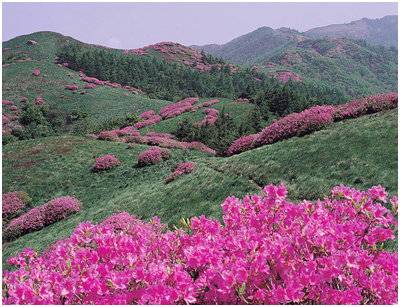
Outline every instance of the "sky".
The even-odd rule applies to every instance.
[[[288,27],[301,31],[305,31],[314,27],[337,23],[344,23],[363,18],[378,18],[388,15],[397,14],[397,3],[391,3],[7,3],[3,3],[3,19],[2,42],[17,36],[38,31],[52,31],[61,33],[85,42],[117,48],[129,49],[136,48],[162,41],[173,41],[188,45],[201,45],[211,43],[225,43],[234,38],[252,31],[263,26],[268,26],[273,28]]]

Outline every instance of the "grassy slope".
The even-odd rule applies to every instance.
[[[3,68],[3,99],[10,99],[20,106],[19,100],[24,95],[31,101],[39,95],[43,96],[46,102],[52,107],[56,107],[67,111],[76,110],[88,113],[91,120],[96,124],[113,117],[119,117],[131,112],[140,113],[150,108],[158,110],[169,102],[151,99],[144,96],[134,94],[122,89],[100,86],[94,89],[84,90],[86,94],[73,93],[65,89],[65,85],[75,82],[81,91],[85,83],[80,80],[77,72],[58,66],[53,63],[58,46],[69,38],[64,37],[56,33],[46,32],[40,32],[29,35],[18,37],[5,43],[4,47],[12,50],[3,52],[3,56],[15,52],[25,52],[33,60],[26,62],[15,62]],[[32,76],[33,68],[38,68],[42,71],[39,77]],[[25,42],[30,39],[37,41],[38,45],[28,46]],[[21,48],[15,48],[18,44]]]
[[[264,184],[283,181],[288,185],[290,199],[313,199],[328,194],[332,186],[342,183],[360,188],[366,188],[381,183],[392,193],[397,192],[397,110],[392,111],[337,123],[328,129],[300,138],[295,138],[260,148],[229,158],[217,158],[193,151],[174,150],[172,159],[161,164],[140,169],[135,168],[137,155],[145,146],[138,145],[129,150],[127,145],[72,136],[54,137],[18,142],[4,146],[3,161],[3,191],[26,190],[32,197],[35,206],[52,198],[63,195],[74,195],[81,200],[83,209],[80,213],[37,232],[31,233],[3,246],[3,260],[24,247],[42,249],[52,242],[69,234],[78,223],[84,220],[98,221],[113,212],[124,210],[146,219],[154,215],[160,216],[163,222],[176,223],[179,218],[202,214],[218,217],[220,213],[220,204],[226,196],[233,195],[240,197],[247,193],[254,193]],[[91,173],[90,169],[95,157],[107,153],[115,153],[121,160],[123,165],[104,173]],[[177,162],[190,160],[198,162],[198,170],[165,186],[163,180]]]
[[[276,183],[285,182],[290,192],[290,197],[297,200],[308,199],[315,199],[329,193],[331,187],[340,184],[344,184],[366,189],[373,185],[380,184],[384,185],[390,193],[397,193],[397,110],[390,111],[336,123],[330,129],[322,130],[301,138],[297,137],[236,155],[217,163],[212,162],[212,166],[225,173],[236,174],[251,178],[261,186],[271,182]]]

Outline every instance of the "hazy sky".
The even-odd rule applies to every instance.
[[[263,26],[268,26],[273,28],[288,27],[302,31],[315,27],[336,23],[342,23],[364,18],[378,18],[392,14],[397,14],[397,4],[393,3],[3,3],[3,42],[19,35],[45,30],[59,32],[85,42],[103,45],[118,48],[135,48],[162,41],[175,41],[186,45],[214,43],[224,43],[238,36],[249,32]]]

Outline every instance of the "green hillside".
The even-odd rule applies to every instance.
[[[27,97],[29,102],[33,103],[36,97],[40,96],[44,98],[46,108],[50,112],[49,116],[54,122],[54,129],[53,133],[66,132],[70,131],[80,133],[95,131],[112,125],[113,120],[117,122],[129,113],[140,113],[149,109],[158,110],[170,102],[157,99],[151,99],[146,96],[133,93],[125,89],[106,86],[99,86],[93,89],[84,89],[85,82],[81,81],[77,72],[55,64],[56,52],[61,45],[76,40],[51,32],[39,32],[32,34],[18,37],[5,43],[4,47],[9,49],[3,49],[3,98],[13,101],[18,108],[22,109],[26,104],[20,101],[22,97]],[[75,93],[64,88],[71,84],[76,84],[79,88]],[[22,53],[26,56],[25,60],[19,60],[11,55]],[[32,74],[33,69],[40,69],[41,73],[38,77]],[[27,40],[33,40],[38,43],[32,46],[27,44]],[[75,118],[69,121],[68,118]]]
[[[95,140],[86,137],[70,136],[42,138],[12,143],[3,147],[3,192],[24,190],[32,197],[34,206],[61,195],[74,195],[83,202],[81,212],[38,231],[23,236],[16,240],[3,245],[3,263],[6,258],[27,246],[41,250],[54,241],[68,235],[79,222],[86,220],[99,221],[113,212],[124,210],[146,219],[156,215],[160,216],[162,221],[171,224],[176,224],[180,218],[203,214],[220,217],[220,205],[224,198],[230,195],[242,196],[257,191],[267,183],[285,182],[293,199],[315,199],[328,194],[331,187],[340,183],[364,189],[379,184],[385,186],[392,195],[397,190],[397,109],[333,124],[330,128],[301,138],[294,138],[246,152],[229,158],[211,157],[196,151],[173,150],[171,159],[160,164],[143,168],[136,168],[137,154],[147,146],[137,145],[131,147],[126,144]],[[95,157],[113,152],[123,163],[114,169],[101,173],[90,172]],[[164,179],[179,161],[196,161],[197,171],[166,185]]]
[[[235,63],[251,66],[272,76],[284,72],[294,73],[301,82],[318,82],[325,85],[329,85],[351,97],[357,97],[363,95],[367,95],[383,91],[397,91],[397,49],[371,45],[362,40],[356,40],[349,38],[317,36],[312,38],[295,30],[284,28],[274,30],[267,27],[263,27],[235,39],[223,45],[193,46],[197,49]]]

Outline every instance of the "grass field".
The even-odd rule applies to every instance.
[[[138,153],[148,146],[137,145],[130,149],[126,144],[95,140],[89,138],[73,136],[51,137],[14,143],[3,146],[3,192],[19,190],[26,191],[32,197],[34,206],[58,196],[74,195],[83,203],[81,212],[39,231],[31,233],[3,245],[3,261],[23,248],[28,246],[40,250],[56,240],[69,235],[78,223],[85,220],[99,221],[113,212],[127,211],[145,220],[157,214],[163,222],[173,226],[180,218],[203,214],[220,218],[220,204],[229,195],[241,196],[256,192],[267,183],[286,182],[291,200],[314,199],[328,194],[332,186],[342,183],[360,188],[368,188],[373,185],[382,184],[392,194],[397,192],[397,109],[390,111],[337,123],[329,128],[301,138],[295,138],[259,148],[228,158],[211,157],[196,151],[173,150],[171,159],[160,164],[138,169],[136,165]],[[90,169],[95,157],[112,152],[123,162],[117,168],[101,173],[92,173]],[[179,161],[196,161],[198,166],[195,172],[166,185],[164,179]]]

